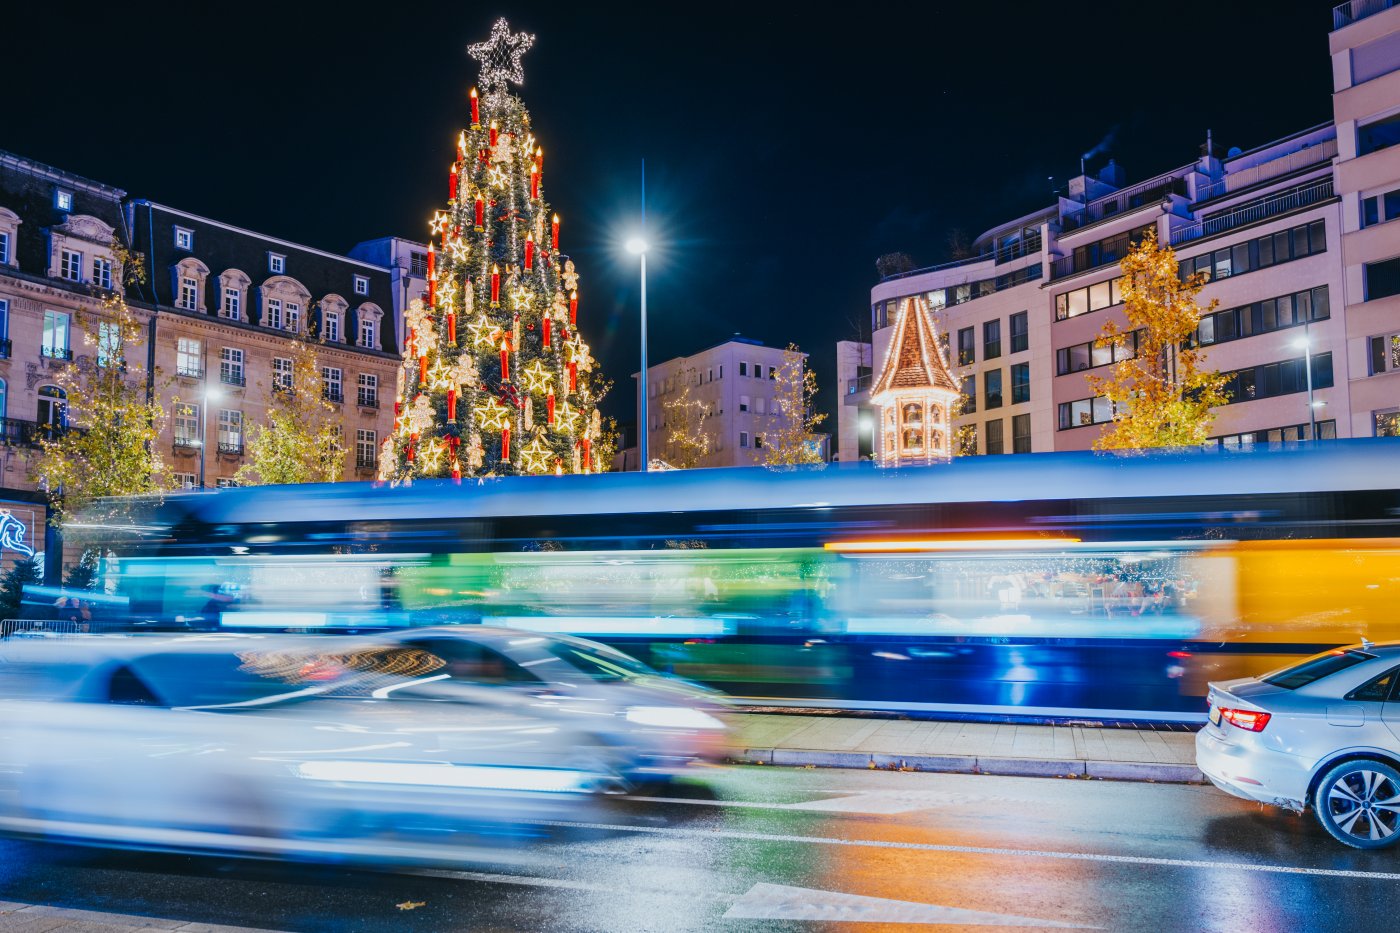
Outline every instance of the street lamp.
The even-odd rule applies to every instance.
[[[638,446],[640,462],[640,470],[644,472],[649,469],[648,446],[649,426],[647,420],[648,371],[647,362],[647,314],[646,261],[647,243],[639,237],[633,237],[626,242],[625,247],[629,253],[640,257],[640,350],[641,366],[639,383],[638,426]]]
[[[1310,431],[1309,440],[1317,441],[1316,404],[1314,398],[1313,382],[1311,364],[1311,338],[1305,323],[1305,334],[1293,340],[1293,346],[1304,350]]]
[[[205,489],[205,474],[207,450],[207,427],[209,403],[222,398],[222,392],[216,388],[206,387],[202,395],[201,418],[199,483],[201,491]]]

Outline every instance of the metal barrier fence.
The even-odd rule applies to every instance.
[[[133,630],[129,623],[69,620],[0,619],[0,641],[16,637],[59,637],[90,634],[104,634],[118,632],[128,632]]]

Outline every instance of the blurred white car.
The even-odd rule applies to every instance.
[[[1196,736],[1197,767],[1219,788],[1237,796],[1301,812],[1311,805],[1323,827],[1339,841],[1356,848],[1380,848],[1400,842],[1400,669],[1400,643],[1364,644],[1322,653],[1289,667],[1255,678],[1244,678],[1209,684],[1209,722]]]
[[[475,859],[501,845],[540,835],[540,822],[581,815],[595,792],[620,787],[614,753],[586,728],[471,687],[450,689],[452,703],[384,698],[399,685],[429,677],[446,662],[415,647],[381,643],[353,645],[281,636],[86,637],[0,644],[0,831],[142,847],[394,861]]]
[[[641,783],[672,778],[693,763],[721,760],[726,753],[727,726],[722,717],[729,704],[720,692],[654,670],[638,660],[611,647],[577,637],[541,634],[473,624],[409,629],[381,637],[383,642],[421,649],[447,661],[443,668],[424,678],[485,687],[516,696],[519,703],[540,714],[546,711],[594,735],[616,752],[615,764],[630,782]],[[417,695],[414,689],[395,695]]]

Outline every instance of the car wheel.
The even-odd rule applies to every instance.
[[[1400,771],[1384,763],[1373,760],[1352,760],[1328,770],[1315,791],[1314,804],[1318,819],[1326,831],[1343,844],[1360,849],[1379,849],[1400,842]]]

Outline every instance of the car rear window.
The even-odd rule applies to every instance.
[[[1294,666],[1282,669],[1260,678],[1266,683],[1288,689],[1297,689],[1308,685],[1365,661],[1374,659],[1375,655],[1355,650],[1341,649],[1307,659]]]
[[[650,675],[654,676],[656,672],[639,661],[623,653],[604,646],[590,647],[582,643],[559,640],[550,642],[543,646],[548,652],[594,680],[604,682],[626,680]]]

